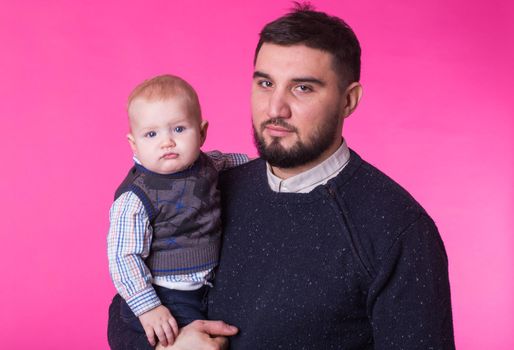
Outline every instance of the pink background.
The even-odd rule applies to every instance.
[[[105,238],[113,192],[131,164],[131,154],[125,138],[127,127],[124,106],[129,91],[141,80],[167,71],[187,78],[199,93],[205,118],[211,122],[206,149],[255,153],[251,140],[249,95],[253,52],[261,26],[289,9],[290,1],[233,1],[165,1],[103,2],[37,1],[3,2],[0,6],[0,95],[2,168],[0,185],[1,201],[0,260],[2,268],[0,310],[0,348],[14,349],[106,349],[107,307],[115,291],[108,275]],[[513,349],[514,320],[514,185],[514,130],[512,88],[514,54],[513,5],[509,0],[468,1],[313,1],[317,8],[345,18],[359,36],[363,50],[362,82],[366,91],[360,107],[346,123],[344,132],[350,146],[406,187],[424,205],[437,222],[449,256],[456,341],[459,349]]]

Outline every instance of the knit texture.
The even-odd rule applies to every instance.
[[[352,151],[349,164],[336,178],[306,194],[272,192],[267,184],[265,162],[259,159],[223,173],[220,179],[222,199],[224,233],[219,267],[209,301],[209,319],[221,319],[240,328],[239,334],[231,339],[231,349],[454,349],[450,296],[445,249],[434,223],[419,204],[403,189]]]
[[[202,152],[191,168],[174,174],[164,175],[153,173],[137,163],[131,170],[116,192],[116,198],[126,191],[133,191],[143,203],[149,217],[153,232],[152,236],[151,253],[144,262],[150,269],[153,276],[163,276],[173,274],[181,274],[210,269],[217,264],[221,231],[219,193],[216,187],[218,174],[211,160]]]

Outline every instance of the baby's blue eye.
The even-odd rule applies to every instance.
[[[149,131],[151,132],[147,132],[145,135],[145,137],[147,137],[152,138],[156,136],[156,132],[154,131]]]
[[[174,131],[178,133],[182,133],[185,129],[185,127],[181,126],[177,126],[179,127],[175,127],[174,130]]]

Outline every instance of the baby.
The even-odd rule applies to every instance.
[[[136,330],[145,333],[151,345],[156,346],[155,336],[164,347],[174,342],[180,328],[196,319],[204,319],[206,308],[205,298],[212,270],[217,265],[221,231],[219,193],[216,187],[218,171],[247,162],[248,156],[240,154],[222,154],[218,152],[203,153],[200,149],[206,138],[208,122],[202,119],[197,95],[191,86],[179,77],[168,75],[161,75],[146,81],[135,88],[128,99],[128,109],[130,132],[127,137],[134,154],[135,164],[117,190],[110,212],[110,225],[108,237],[108,253],[110,273],[116,288],[125,301],[121,306],[121,318]]]

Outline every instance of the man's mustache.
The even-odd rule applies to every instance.
[[[283,118],[271,118],[261,124],[261,132],[265,127],[269,125],[278,126],[285,129],[290,132],[297,132],[297,128],[285,122]]]

